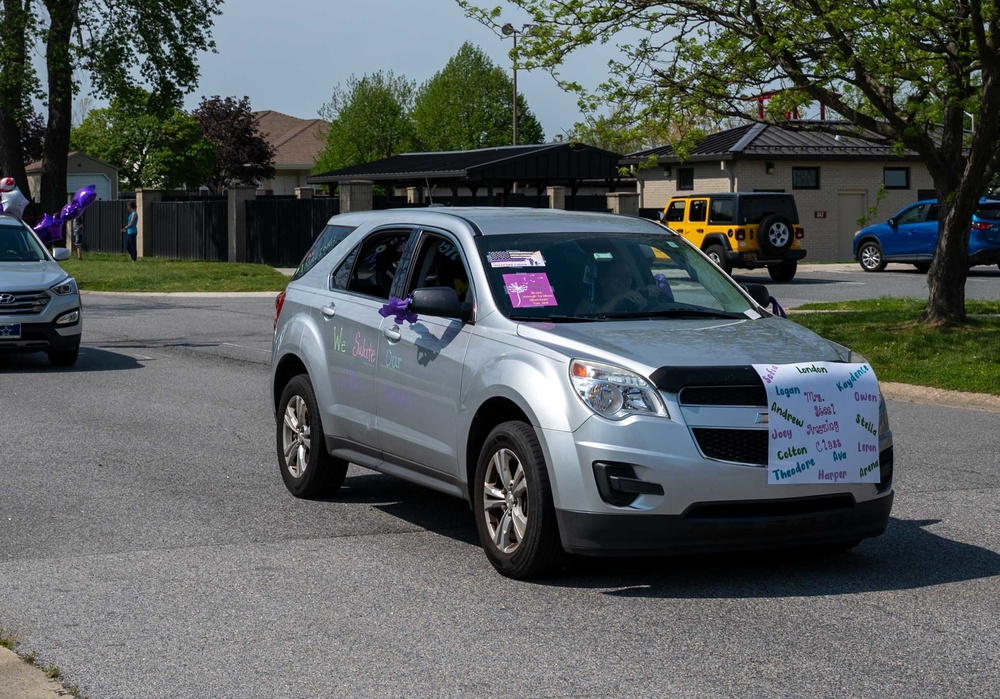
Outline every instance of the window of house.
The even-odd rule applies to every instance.
[[[820,189],[819,167],[792,167],[792,189]]]
[[[677,190],[694,190],[694,168],[678,168],[677,173]]]
[[[906,167],[885,167],[883,171],[884,185],[886,189],[910,189],[910,168]]]

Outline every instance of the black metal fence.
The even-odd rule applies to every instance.
[[[297,266],[330,217],[339,213],[340,203],[338,197],[318,197],[309,199],[290,199],[262,198],[246,202],[247,228],[247,262],[266,264],[277,267],[293,267]]]
[[[84,227],[84,251],[108,253],[124,253],[125,237],[121,230],[125,224],[127,213],[127,200],[100,200],[92,203],[84,211],[81,217]]]
[[[196,201],[154,202],[152,206],[152,229],[149,241],[145,243],[152,256],[191,260],[228,261],[228,237],[227,204],[225,200],[212,199]]]

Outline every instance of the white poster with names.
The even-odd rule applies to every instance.
[[[764,383],[769,406],[768,429],[768,484],[878,483],[880,479],[878,437],[879,413],[879,387],[873,370],[868,363],[842,363],[817,362],[797,364],[753,364]]]

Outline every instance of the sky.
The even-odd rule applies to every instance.
[[[454,0],[225,0],[213,30],[218,53],[200,55],[201,77],[199,88],[185,99],[185,109],[195,109],[203,96],[248,96],[253,110],[274,110],[305,119],[318,117],[319,108],[329,101],[335,87],[350,78],[387,70],[420,84],[440,71],[466,40],[480,47],[498,66],[510,69],[511,38],[501,39],[476,21],[468,18]],[[517,70],[518,93],[523,94],[550,141],[570,130],[581,119],[575,95],[564,93],[546,72]],[[596,47],[572,59],[562,74],[588,87],[595,87],[605,76],[610,47]],[[502,19],[519,27],[527,19],[510,10]],[[482,0],[483,7],[498,4],[498,0]]]

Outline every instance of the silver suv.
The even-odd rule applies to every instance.
[[[846,549],[885,530],[892,503],[892,435],[872,367],[852,352],[766,310],[768,291],[761,285],[738,286],[693,245],[653,221],[615,215],[500,208],[431,208],[345,214],[331,219],[277,300],[270,376],[278,462],[285,485],[295,497],[329,497],[342,486],[350,462],[469,500],[485,554],[499,573],[523,579],[549,572],[565,554],[632,555],[812,545]]]
[[[82,333],[82,309],[79,291],[75,279],[64,271],[58,262],[70,258],[69,250],[58,246],[51,255],[32,230],[20,220],[0,213],[0,353],[46,352],[53,366],[72,366],[77,361]]]

